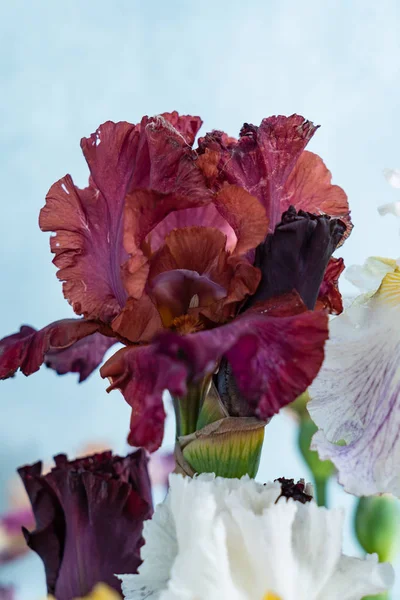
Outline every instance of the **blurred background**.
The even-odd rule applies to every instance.
[[[264,116],[298,113],[322,126],[308,147],[322,156],[333,175],[333,182],[343,187],[349,196],[355,229],[340,252],[347,265],[363,262],[368,255],[399,256],[399,224],[394,217],[379,218],[376,206],[400,198],[400,191],[389,187],[381,174],[384,167],[400,167],[400,86],[400,5],[396,0],[366,1],[266,1],[204,0],[200,3],[175,0],[57,2],[42,0],[31,2],[13,0],[0,8],[1,106],[0,338],[17,330],[23,322],[39,328],[56,319],[72,316],[72,310],[64,299],[51,260],[47,234],[41,233],[36,222],[49,186],[68,171],[79,186],[85,186],[88,172],[78,144],[81,137],[91,134],[105,119],[138,122],[142,116],[171,110],[203,116],[203,132],[217,127],[236,137],[244,121],[258,124]],[[119,393],[105,394],[106,384],[96,372],[81,386],[74,375],[60,377],[45,368],[28,379],[21,375],[0,384],[0,515],[18,501],[10,497],[10,485],[17,466],[41,459],[48,463],[54,453],[65,452],[75,456],[88,444],[101,444],[125,453],[130,410]],[[297,424],[288,414],[281,414],[268,425],[259,479],[263,481],[280,477],[310,477],[296,446]],[[0,568],[0,584],[15,583],[20,600],[39,599],[45,595],[42,564],[35,554],[31,553]],[[361,551],[352,532],[353,500],[333,481],[330,485],[330,504],[348,509],[344,547],[347,553],[357,554]],[[172,449],[174,432],[169,421],[163,449]],[[350,283],[341,288],[347,295],[352,293]]]

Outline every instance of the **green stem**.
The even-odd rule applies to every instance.
[[[390,596],[389,596],[388,592],[384,592],[384,593],[372,596],[368,596],[363,598],[362,600],[390,600]]]
[[[189,385],[186,396],[179,398],[174,397],[173,400],[176,418],[176,436],[179,437],[191,434],[196,431],[198,418],[202,407],[205,395],[208,390],[210,382],[210,378],[205,378],[202,382],[197,385]]]
[[[320,479],[314,478],[314,482],[316,497],[316,499],[318,506],[323,506],[327,507],[328,503],[327,502],[327,484],[328,480],[326,479]]]

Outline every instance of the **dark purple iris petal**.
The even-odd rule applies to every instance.
[[[97,582],[103,582],[120,591],[119,583],[113,574],[123,572],[135,573],[140,563],[140,548],[143,543],[142,533],[143,521],[151,517],[152,511],[151,489],[147,469],[147,459],[144,451],[140,450],[124,458],[113,456],[110,451],[69,462],[65,454],[55,457],[56,467],[46,475],[41,475],[41,463],[20,468],[19,472],[31,501],[36,520],[36,530],[31,533],[24,531],[28,545],[41,556],[45,568],[48,592],[60,600],[68,600],[87,595]]]
[[[346,230],[346,226],[341,220],[331,218],[327,215],[314,215],[300,210],[298,213],[292,205],[287,211],[283,213],[281,222],[277,225],[273,234],[269,234],[264,243],[257,248],[255,265],[262,271],[262,278],[256,293],[251,299],[250,305],[294,290],[298,292],[308,309],[314,309],[318,294],[328,262]]]

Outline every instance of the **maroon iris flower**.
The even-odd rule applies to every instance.
[[[59,600],[68,600],[87,595],[97,583],[104,582],[120,592],[119,582],[113,574],[123,572],[135,573],[141,562],[140,549],[144,542],[142,535],[143,521],[152,516],[152,504],[150,483],[147,471],[147,457],[142,449],[124,458],[113,456],[110,451],[71,461],[64,455],[55,456],[55,467],[47,475],[42,475],[42,464],[38,463],[20,468],[19,472],[31,502],[36,521],[36,528],[34,532],[23,531],[30,548],[37,552],[44,563],[48,593],[53,595]]]
[[[165,415],[161,395],[167,388],[175,397],[186,395],[188,388],[211,376],[223,361],[227,361],[233,378],[248,407],[247,412],[266,420],[307,388],[320,368],[327,331],[327,314],[318,307],[340,312],[342,302],[336,285],[341,266],[332,262],[331,253],[351,230],[346,194],[331,183],[331,175],[319,157],[304,150],[317,127],[299,116],[265,118],[259,127],[245,124],[237,140],[215,131],[199,139],[197,148],[192,147],[202,120],[172,113],[153,118],[144,117],[139,125],[107,122],[81,143],[90,171],[89,186],[83,190],[76,187],[69,174],[51,187],[40,215],[41,229],[54,232],[51,247],[65,296],[81,319],[58,321],[38,331],[26,326],[0,342],[0,378],[12,376],[19,367],[26,376],[37,370],[43,362],[60,373],[77,371],[83,381],[102,360],[106,350],[117,340],[126,345],[104,365],[101,374],[111,380],[110,389],[119,388],[132,409],[129,443],[155,451],[162,441]]]

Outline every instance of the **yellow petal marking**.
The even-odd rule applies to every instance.
[[[394,271],[385,275],[383,279],[379,288],[372,298],[377,302],[381,302],[391,307],[400,307],[400,269],[397,267]]]
[[[75,600],[121,600],[121,596],[117,592],[107,585],[103,583],[98,583],[92,590],[88,595],[83,598],[77,599]]]
[[[267,592],[264,596],[262,600],[281,600],[281,598],[277,595],[271,592]]]

